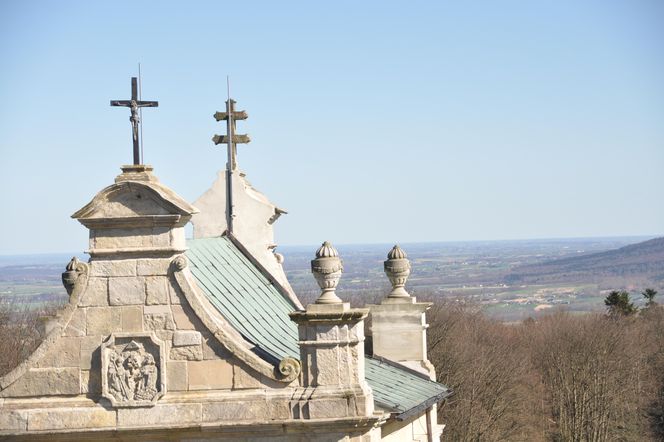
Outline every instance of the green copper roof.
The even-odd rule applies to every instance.
[[[189,240],[187,255],[191,264],[191,271],[200,287],[211,302],[231,325],[242,334],[245,339],[255,345],[255,352],[274,363],[288,356],[299,359],[298,334],[297,325],[290,320],[288,314],[296,309],[292,302],[276,288],[236,246],[228,237]],[[399,418],[404,418],[439,401],[450,393],[448,389],[392,362],[366,357],[366,379],[373,391],[375,400],[380,406],[397,413]]]

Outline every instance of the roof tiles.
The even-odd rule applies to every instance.
[[[297,325],[290,320],[288,314],[296,309],[292,302],[273,285],[232,242],[228,237],[189,240],[187,255],[191,263],[191,271],[197,282],[209,300],[231,325],[242,334],[244,338],[255,346],[254,351],[260,355],[275,362],[289,356],[299,359],[298,334]],[[427,408],[449,394],[448,389],[392,362],[366,357],[366,379],[373,391],[375,400],[380,406],[394,412],[402,419],[421,409]]]

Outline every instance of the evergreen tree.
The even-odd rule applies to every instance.
[[[608,313],[612,316],[628,316],[636,313],[637,309],[635,305],[631,301],[629,293],[623,290],[618,292],[614,290],[605,298],[604,302],[608,309]]]
[[[644,292],[642,292],[643,297],[646,298],[646,307],[649,307],[654,306],[657,304],[654,300],[654,298],[658,292],[655,290],[651,288],[647,288]]]

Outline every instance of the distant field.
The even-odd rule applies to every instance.
[[[619,238],[560,239],[550,240],[461,242],[401,244],[411,260],[412,272],[406,288],[420,298],[442,298],[460,302],[469,301],[481,304],[490,316],[509,322],[540,316],[561,308],[577,312],[603,311],[606,291],[612,289],[627,289],[638,295],[645,285],[653,286],[652,281],[640,280],[638,275],[627,275],[623,278],[601,278],[597,274],[584,280],[566,283],[563,278],[551,278],[551,283],[508,283],[507,275],[515,269],[546,263],[553,259],[564,259],[612,250],[649,239],[642,237]],[[65,303],[68,297],[59,278],[72,254],[50,255],[0,256],[0,302],[37,307],[50,302]],[[388,292],[390,285],[383,271],[383,262],[392,245],[343,245],[336,245],[344,262],[344,272],[338,290],[340,296],[357,304],[376,302]],[[280,246],[278,251],[285,256],[285,270],[294,289],[304,303],[314,301],[319,291],[310,271],[310,262],[317,247],[294,247]]]
[[[647,287],[661,288],[661,282],[651,280],[638,273],[626,273],[621,277],[607,276],[590,272],[567,283],[563,274],[556,278],[549,278],[549,283],[510,283],[508,276],[516,269],[544,264],[554,260],[588,256],[648,240],[650,237],[628,237],[624,238],[605,238],[434,243],[402,244],[411,259],[412,271],[407,287],[411,293],[422,298],[444,298],[458,302],[469,301],[481,304],[490,316],[509,322],[547,314],[561,308],[574,312],[603,311],[606,292],[612,289],[625,289],[632,292],[636,301],[640,302],[640,291]],[[360,303],[364,300],[375,301],[388,292],[389,284],[382,270],[382,264],[391,245],[337,245],[344,262],[344,272],[338,291],[341,297]],[[316,247],[304,248],[279,247],[286,257],[285,269],[296,292],[309,300],[315,299],[318,290],[309,271],[309,262]]]

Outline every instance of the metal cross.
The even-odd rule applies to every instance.
[[[248,135],[240,135],[236,134],[236,120],[245,120],[249,117],[245,111],[236,111],[235,108],[236,101],[229,98],[226,102],[226,112],[217,112],[213,115],[217,122],[225,120],[227,124],[227,135],[215,135],[212,139],[215,145],[222,144],[227,144],[228,156],[228,169],[232,171],[237,168],[237,144],[245,144],[251,141]]]
[[[249,143],[250,139],[248,135],[239,135],[235,134],[236,124],[236,120],[245,120],[249,117],[245,111],[235,111],[235,101],[231,99],[229,92],[229,97],[226,103],[226,112],[216,112],[213,117],[218,121],[226,120],[227,126],[227,135],[214,135],[212,139],[215,145],[222,144],[227,144],[227,151],[228,159],[226,171],[226,212],[227,228],[229,233],[233,233],[234,210],[233,195],[233,173],[237,168],[237,143],[243,144]]]
[[[131,100],[111,100],[109,105],[114,106],[130,107],[131,112],[130,121],[132,126],[133,148],[133,161],[135,166],[141,164],[139,144],[139,127],[140,121],[138,108],[147,107],[158,107],[158,101],[139,101],[137,82],[137,77],[131,77]]]

